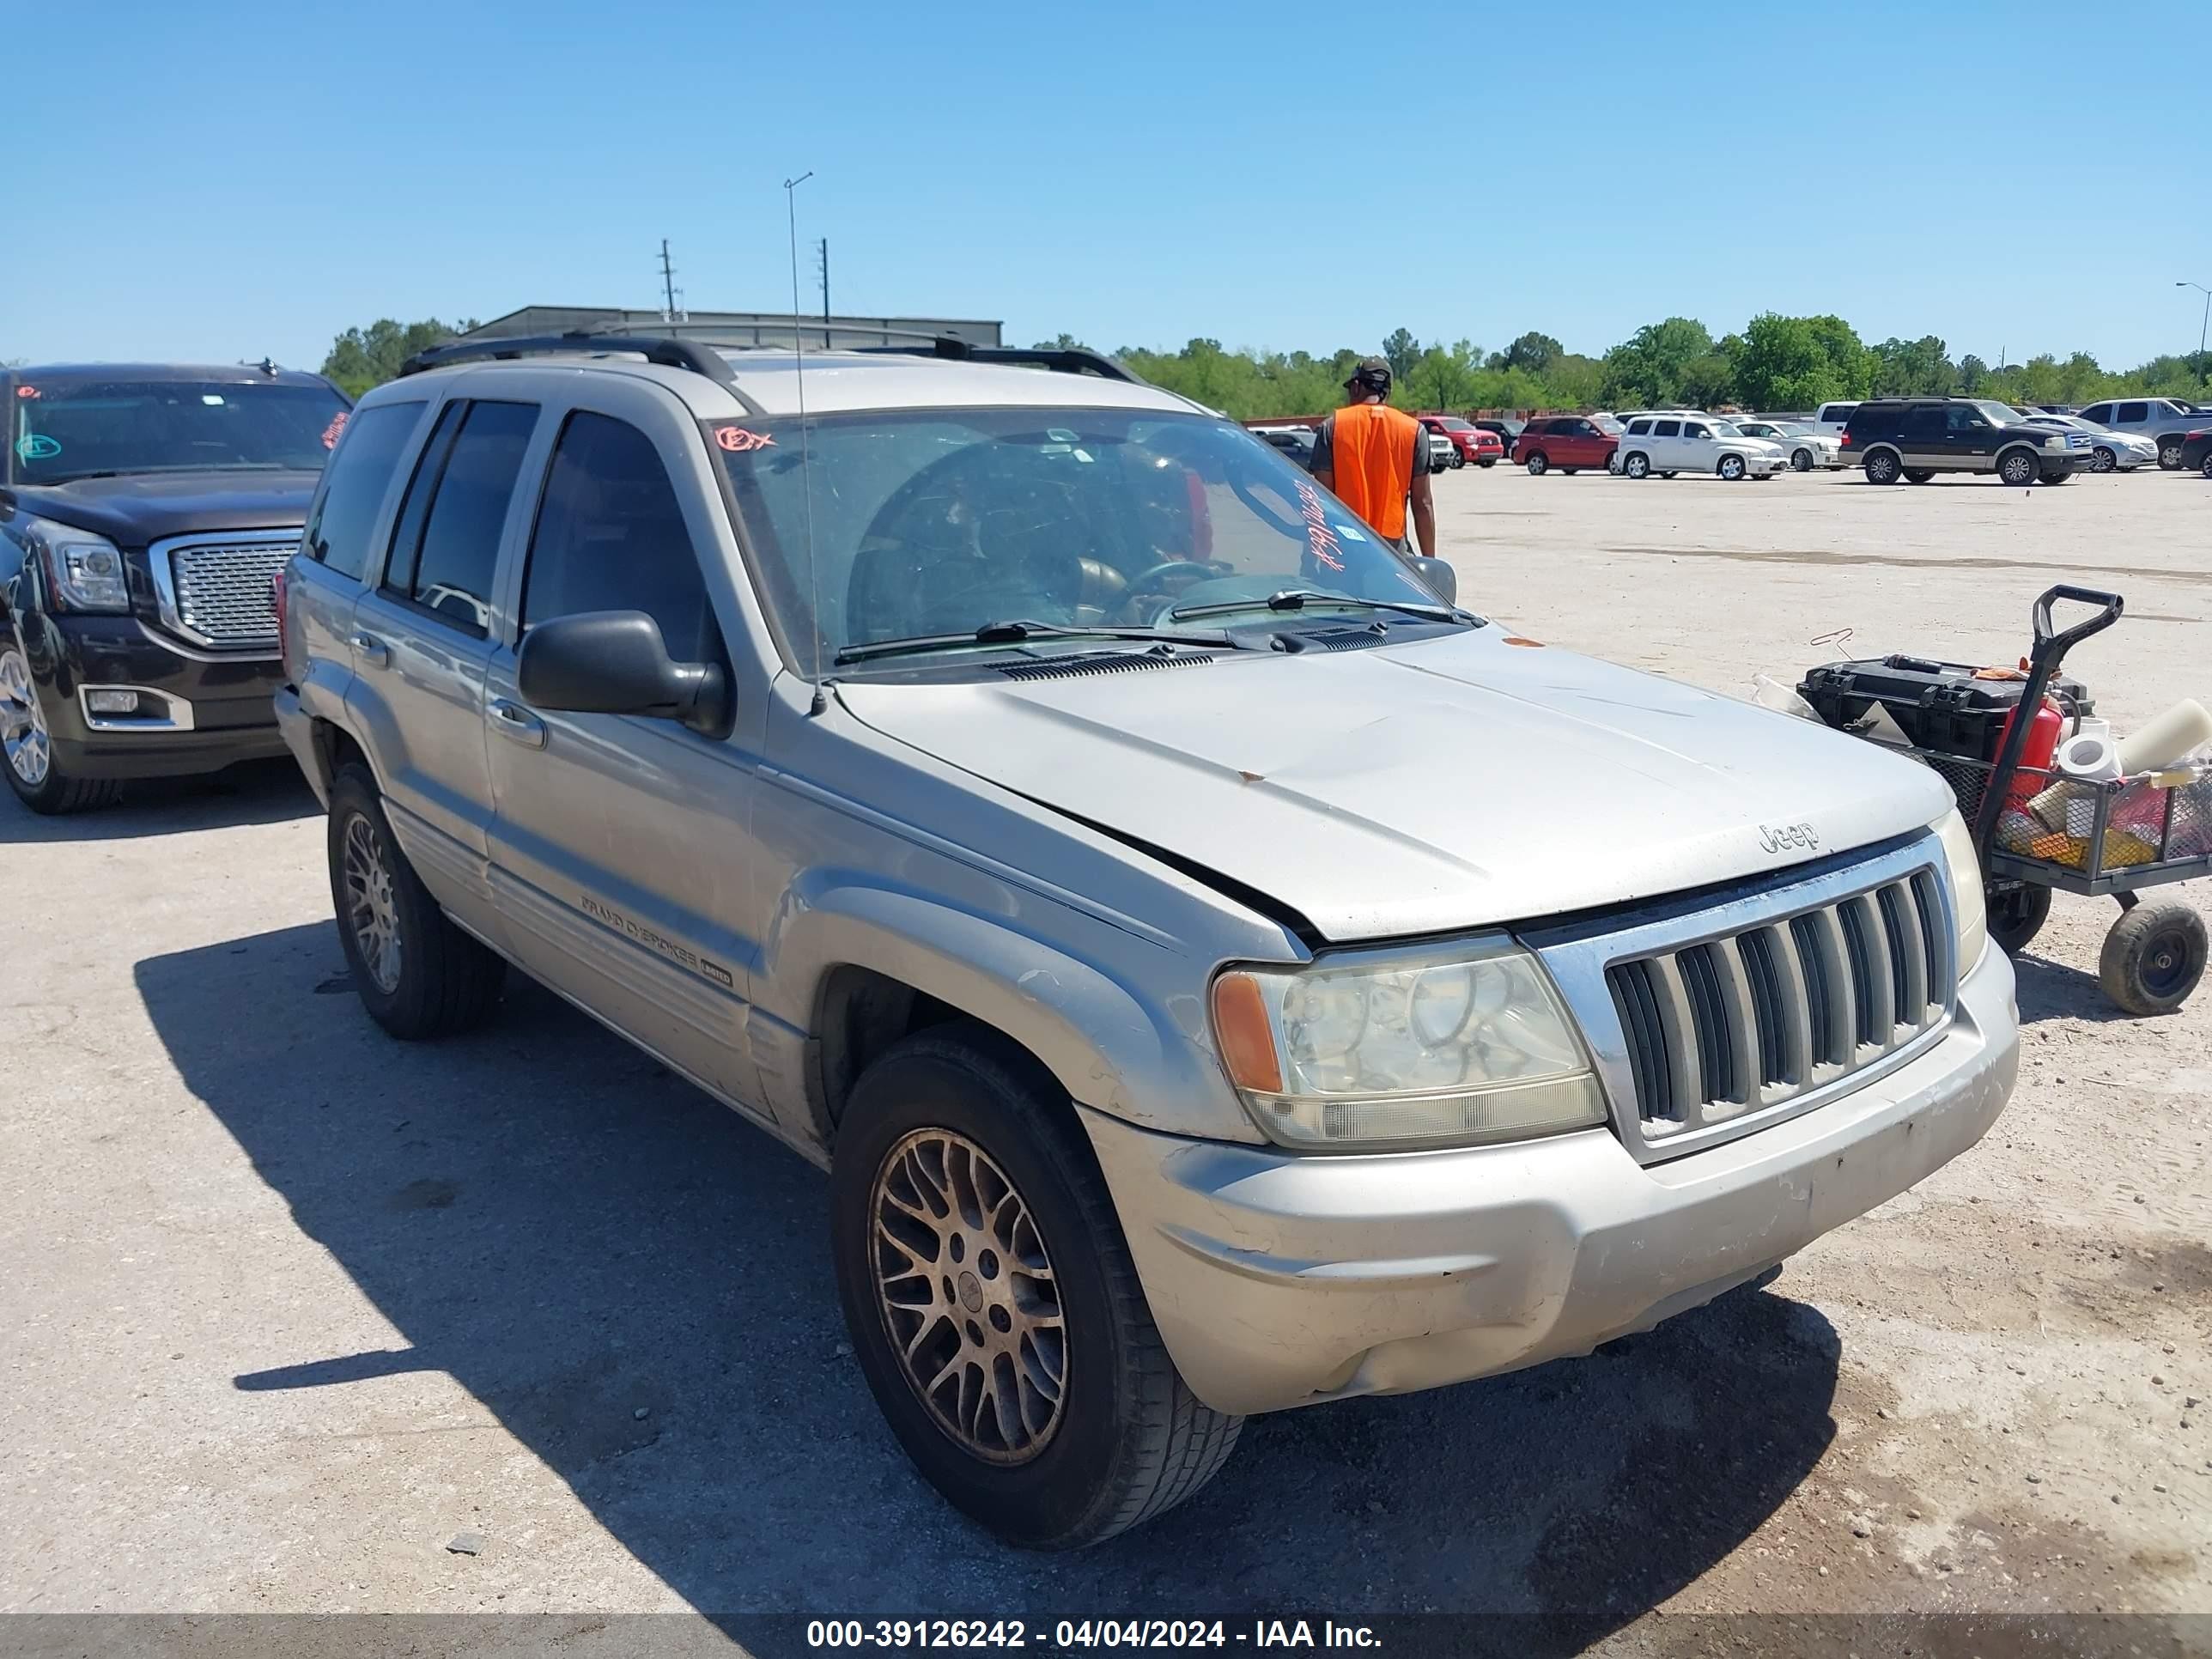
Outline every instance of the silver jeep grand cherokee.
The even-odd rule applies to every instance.
[[[368,1012],[398,1037],[429,1038],[485,1019],[510,962],[828,1169],[838,1288],[860,1366],[904,1449],[949,1499],[1014,1542],[1059,1547],[1100,1540],[1188,1497],[1221,1467],[1247,1413],[1454,1382],[1577,1353],[1717,1297],[1936,1170],[1985,1133],[2013,1086],[2017,1041],[2009,964],[1987,941],[1972,848],[1941,782],[1870,745],[1726,699],[1542,647],[1455,606],[1453,575],[1401,557],[1265,442],[1089,355],[937,349],[808,356],[654,338],[567,339],[447,348],[362,400],[330,466],[283,592],[283,730],[328,808],[331,881],[343,945]]]

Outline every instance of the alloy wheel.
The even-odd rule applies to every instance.
[[[2008,484],[2023,486],[2033,483],[2039,471],[2034,459],[2022,453],[2015,453],[2006,457],[2001,465],[2002,480]]]
[[[1062,1419],[1067,1376],[1066,1336],[1059,1289],[1045,1246],[1027,1205],[996,1163],[977,1144],[947,1128],[926,1128],[908,1133],[890,1149],[878,1168],[871,1198],[874,1279],[879,1310],[907,1380],[945,1433],[977,1459],[1004,1467],[1024,1463],[1043,1452]]]
[[[1723,480],[1734,481],[1741,478],[1745,473],[1745,463],[1733,455],[1723,459],[1719,465],[1719,475]]]
[[[2099,447],[2093,453],[2093,471],[2102,473],[2112,471],[2116,465],[2116,457],[2108,447]]]
[[[2182,445],[2178,442],[2166,444],[2160,450],[2159,462],[2163,470],[2177,470],[2182,465]]]
[[[27,788],[36,789],[45,782],[51,765],[51,742],[41,708],[23,654],[13,647],[0,652],[0,742],[15,776]]]
[[[380,991],[389,996],[398,992],[402,969],[403,951],[390,863],[382,836],[366,816],[356,814],[346,827],[343,869],[347,902],[346,924],[351,928],[363,963]]]

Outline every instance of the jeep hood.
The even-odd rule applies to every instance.
[[[836,695],[857,717],[882,732],[1024,796],[1258,890],[1299,914],[1331,941],[1418,934],[1534,919],[1757,874],[1923,829],[1953,805],[1948,789],[1928,769],[1811,722],[1553,648],[1506,645],[1504,629],[1494,627],[1360,652],[1220,654],[1206,664],[1040,679],[937,684],[840,682]]]

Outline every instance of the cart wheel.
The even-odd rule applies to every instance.
[[[2170,901],[2137,905],[2125,912],[2108,933],[2101,952],[2099,977],[2102,988],[2115,1004],[2131,1015],[2146,1016],[2172,1012],[2184,1003],[2202,979],[2207,963],[2207,927],[2202,915],[2187,903]]]
[[[2035,938],[2048,917],[2051,902],[2051,889],[2037,884],[2021,882],[2002,889],[1992,887],[1984,890],[1990,937],[2009,955],[2017,955]]]

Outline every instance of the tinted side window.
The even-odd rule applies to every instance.
[[[2110,419],[2112,413],[2112,404],[2100,404],[2089,407],[2082,411],[2080,418],[2091,423],[2102,424]]]
[[[1639,419],[1631,422],[1627,429],[1631,435],[1644,435],[1650,432],[1652,422],[1648,419]]]
[[[491,593],[501,529],[538,410],[536,404],[479,401],[470,404],[457,429],[423,526],[411,588],[412,599],[466,631],[482,636],[489,632]]]
[[[1708,439],[1713,436],[1709,428],[1702,423],[1694,422],[1685,422],[1682,430],[1684,437],[1698,439]]]
[[[1672,437],[1680,435],[1681,423],[1677,420],[1661,420],[1655,422],[1652,428],[1652,435]]]
[[[420,452],[398,515],[382,578],[381,586],[404,598],[411,598],[422,528],[456,429],[468,406],[465,399],[446,404]]]
[[[2116,419],[2122,423],[2142,422],[2148,418],[2148,405],[2142,402],[2130,402],[2118,404]]]
[[[369,532],[405,443],[422,410],[422,401],[383,404],[355,414],[349,421],[327,470],[325,484],[303,538],[304,551],[331,569],[358,580],[368,561]]]
[[[571,416],[556,447],[532,541],[522,607],[523,629],[560,616],[607,610],[639,610],[655,618],[670,653],[678,661],[720,660],[721,641],[675,489],[652,441],[635,428],[611,417],[580,411]]]

